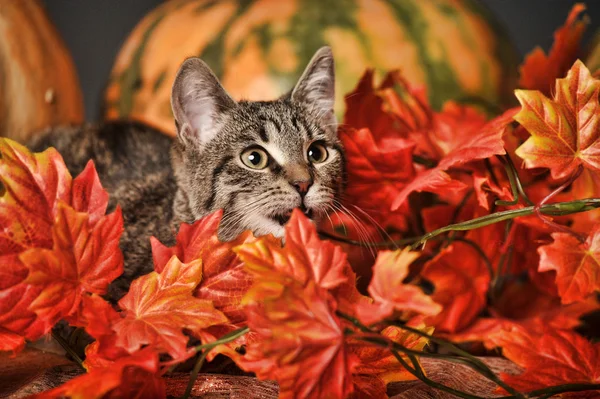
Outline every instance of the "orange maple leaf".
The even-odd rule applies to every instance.
[[[182,329],[187,329],[192,333],[196,333],[210,326],[227,322],[226,316],[214,308],[212,301],[194,297],[193,292],[202,279],[202,263],[200,259],[184,265],[177,257],[173,257],[160,273],[152,272],[133,281],[129,291],[119,302],[123,318],[114,324],[113,328],[117,335],[116,344],[131,353],[146,345],[154,346],[157,351],[169,353],[174,359],[186,359],[189,353],[186,347],[189,338],[183,334]]]
[[[345,254],[340,247],[329,242],[319,240],[315,225],[298,209],[294,209],[291,217],[285,228],[286,245],[282,247],[280,241],[268,237],[264,237],[254,242],[241,245],[234,249],[249,271],[257,278],[264,278],[269,279],[274,270],[281,275],[289,277],[303,285],[313,280],[319,286],[325,289],[332,289],[347,281],[348,278],[344,270],[349,267]]]
[[[356,309],[357,317],[365,324],[372,324],[380,321],[392,315],[394,311],[405,312],[415,312],[426,315],[436,315],[443,309],[437,304],[417,286],[403,283],[404,279],[408,276],[409,266],[420,254],[416,252],[410,252],[409,247],[402,250],[379,252],[374,268],[374,274],[368,289],[369,293],[374,300],[374,304],[358,303]]]
[[[244,265],[232,249],[244,243],[250,243],[256,240],[250,232],[243,233],[234,240],[227,242],[221,242],[217,237],[218,228],[222,215],[222,211],[218,211],[197,221],[192,225],[182,223],[178,232],[176,245],[170,248],[163,245],[155,238],[151,239],[155,270],[160,272],[174,254],[183,262],[188,263],[198,259],[202,259],[202,279],[196,288],[194,294],[197,298],[212,301],[216,309],[224,313],[229,321],[197,331],[197,335],[204,343],[213,342],[224,335],[247,325],[246,316],[242,309],[241,300],[252,284],[252,275],[244,270]],[[232,357],[237,356],[234,349],[244,344],[252,334],[246,334],[234,341],[225,345],[221,345],[211,351],[208,356],[209,361],[220,352]]]
[[[553,243],[539,247],[538,251],[540,255],[539,272],[556,270],[556,283],[562,302],[566,304],[584,300],[600,288],[600,224],[590,232],[586,241],[582,243],[572,235],[565,233],[552,233]]]
[[[503,334],[494,335],[494,345],[501,347],[504,356],[525,369],[521,375],[513,375],[501,374],[502,379],[511,386],[521,391],[525,392],[557,385],[581,383],[600,384],[600,343],[593,344],[578,334],[572,331],[547,328],[541,333],[537,332],[530,332],[525,328],[518,326],[511,326],[505,330]],[[561,394],[566,398],[596,398],[600,394],[600,390]]]
[[[333,294],[347,293],[356,301],[355,293],[346,286],[353,275],[341,249],[329,242],[319,240],[313,223],[296,209],[286,227],[285,246],[273,238],[265,237],[235,248],[247,271],[254,276],[254,283],[244,299],[249,327],[256,337],[247,346],[247,354],[236,362],[244,369],[255,372],[260,379],[276,379],[280,385],[280,397],[314,398],[345,397],[352,391],[352,372],[357,360],[347,351],[342,323],[335,313],[338,308],[338,303]]]
[[[385,398],[387,384],[391,382],[413,380],[417,378],[403,368],[394,355],[386,348],[378,347],[350,337],[348,341],[349,350],[358,357],[360,361],[354,371],[353,377],[355,390],[353,398]],[[380,332],[382,336],[407,348],[416,351],[420,351],[428,344],[428,339],[394,326],[388,326]],[[415,323],[409,323],[410,327],[416,328],[428,334],[433,333],[433,328],[425,326],[421,321]],[[405,361],[410,362],[409,358],[405,355],[401,355]]]
[[[563,76],[576,59],[580,48],[580,42],[589,20],[588,17],[578,21],[579,16],[586,8],[585,4],[579,3],[573,6],[564,25],[554,33],[554,42],[549,54],[547,56],[540,47],[536,47],[532,52],[528,54],[520,68],[520,77],[519,86],[525,89],[538,90],[547,95],[549,95],[555,80]]]
[[[0,260],[3,264],[0,291],[0,350],[17,350],[23,346],[26,339],[36,339],[48,332],[58,319],[71,316],[78,311],[78,307],[84,294],[93,293],[103,294],[110,282],[122,272],[122,256],[118,247],[119,238],[122,230],[122,219],[119,211],[104,217],[108,201],[108,194],[103,190],[94,167],[91,161],[79,176],[73,181],[59,153],[52,149],[34,155],[21,145],[6,139],[0,139]]]
[[[88,373],[73,379],[58,387],[34,396],[37,399],[66,398],[80,399],[135,398],[146,398],[153,399],[166,398],[165,384],[163,379],[159,376],[159,368],[158,355],[151,348],[147,348],[108,364],[104,367],[96,368]]]
[[[569,71],[566,78],[556,80],[556,92],[551,100],[538,91],[516,90],[516,95],[522,106],[521,111],[514,117],[532,135],[516,150],[516,154],[524,160],[526,167],[531,168],[545,167],[550,169],[552,177],[556,179],[565,178],[573,174],[580,165],[596,172],[600,171],[600,111],[598,99],[600,88],[600,80],[591,77],[589,70],[578,60]]]
[[[335,314],[336,306],[335,301],[329,292],[312,281],[303,286],[298,281],[293,281],[279,289],[279,295],[254,301],[252,297],[247,300],[251,303],[246,307],[249,327],[258,337],[247,345],[246,355],[236,363],[245,370],[255,372],[259,379],[276,379],[280,387],[280,398],[313,398],[346,397],[353,389],[352,372],[358,360],[349,352],[344,339],[344,329],[341,322]],[[263,279],[255,284],[274,284]],[[272,274],[280,274],[276,270]]]
[[[434,301],[442,306],[442,310],[438,315],[427,317],[426,322],[436,327],[436,331],[454,333],[463,329],[473,322],[487,305],[487,296],[491,275],[485,260],[476,248],[466,242],[457,241],[443,249],[432,259],[426,263],[420,275],[431,282],[435,288],[431,296]],[[481,248],[490,259],[497,252],[498,230],[495,225],[484,228],[472,231],[467,234],[466,239],[471,240]],[[488,246],[488,242],[493,244]]]

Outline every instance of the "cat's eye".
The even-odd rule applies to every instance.
[[[322,143],[316,142],[312,143],[308,149],[307,154],[309,161],[313,163],[321,163],[327,160],[328,156],[328,152],[325,146]]]
[[[252,169],[259,170],[263,169],[267,167],[269,162],[269,157],[266,151],[261,148],[257,147],[252,147],[243,151],[241,155],[241,160],[244,165]]]

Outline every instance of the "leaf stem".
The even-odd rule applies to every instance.
[[[583,171],[583,166],[579,165],[578,169],[562,184],[541,200],[541,201],[535,208],[535,213],[543,222],[556,230],[572,235],[576,238],[581,242],[585,241],[586,237],[576,232],[565,226],[560,225],[552,221],[543,215],[541,214],[540,210],[542,206],[569,186],[580,176]]]
[[[83,361],[79,356],[70,346],[59,334],[54,331],[52,331],[52,336],[63,348],[77,363],[83,370],[86,370],[83,364]]]
[[[451,231],[467,231],[483,227],[506,220],[514,219],[520,217],[531,215],[536,213],[536,206],[529,206],[524,208],[501,211],[466,221],[442,227],[426,234],[420,237],[411,245],[414,250],[423,243],[441,234]],[[583,212],[595,209],[600,207],[600,198],[591,198],[544,205],[537,207],[540,213],[555,216]]]
[[[418,237],[414,237],[391,241],[366,243],[354,240],[324,232],[318,233],[324,237],[337,241],[359,246],[366,246],[388,248],[392,248],[412,244],[412,248],[415,249],[425,242],[441,234],[452,231],[466,231],[475,229],[503,221],[531,215],[537,212],[534,205],[522,208],[507,210],[494,213],[466,221],[445,226]],[[554,216],[562,216],[577,213],[585,212],[600,208],[600,198],[589,198],[543,205],[539,207],[539,212],[543,214]]]
[[[201,353],[190,375],[190,379],[184,393],[181,397],[181,399],[187,399],[190,395],[201,368],[209,352],[214,348],[220,345],[231,342],[249,332],[249,327],[245,327],[231,332],[225,335],[218,340],[193,347],[196,351]]]
[[[199,345],[193,348],[197,351],[200,351],[206,349],[212,349],[219,345],[228,343],[233,341],[239,338],[249,332],[249,327],[244,327],[233,331],[225,335],[218,340],[208,343]]]
[[[367,341],[375,339],[383,339],[387,341],[389,347],[404,353],[408,356],[417,356],[441,359],[452,362],[462,364],[472,369],[489,380],[493,382],[518,398],[524,399],[524,396],[504,382],[483,362],[479,359],[465,351],[457,347],[450,342],[430,335],[424,332],[395,321],[391,321],[386,324],[395,326],[430,340],[449,349],[459,356],[446,355],[433,353],[429,353],[411,350],[384,337],[362,337]],[[362,332],[369,334],[377,334],[377,332],[364,325],[357,319],[341,312],[337,312],[338,316],[350,322]]]
[[[184,393],[181,397],[181,399],[185,399],[189,398],[195,382],[198,376],[200,370],[209,352],[213,348],[202,351],[190,375],[190,378]]]

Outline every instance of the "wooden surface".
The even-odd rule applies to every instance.
[[[15,358],[11,358],[9,354],[0,354],[0,398],[22,398],[57,386],[83,372],[79,367],[58,354],[28,348]],[[224,398],[255,399],[276,399],[278,394],[278,387],[274,382],[257,380],[250,377],[202,374],[198,377],[191,398],[216,399]],[[422,364],[429,377],[434,381],[478,395],[492,398],[499,395],[494,395],[495,385],[465,366],[423,357]],[[446,399],[454,396],[438,391],[419,381],[407,381],[388,385],[388,394],[394,399],[425,399],[435,398]],[[179,397],[184,391],[189,379],[188,374],[178,373],[167,376],[167,393],[169,397]],[[515,365],[503,358],[482,358],[495,372],[519,372]]]

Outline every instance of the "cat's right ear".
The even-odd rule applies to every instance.
[[[208,66],[198,58],[189,58],[181,66],[176,76],[172,89],[171,104],[177,127],[179,138],[185,146],[195,146],[200,148],[214,138],[218,131],[220,118],[223,113],[237,106],[236,102],[228,95]]]

